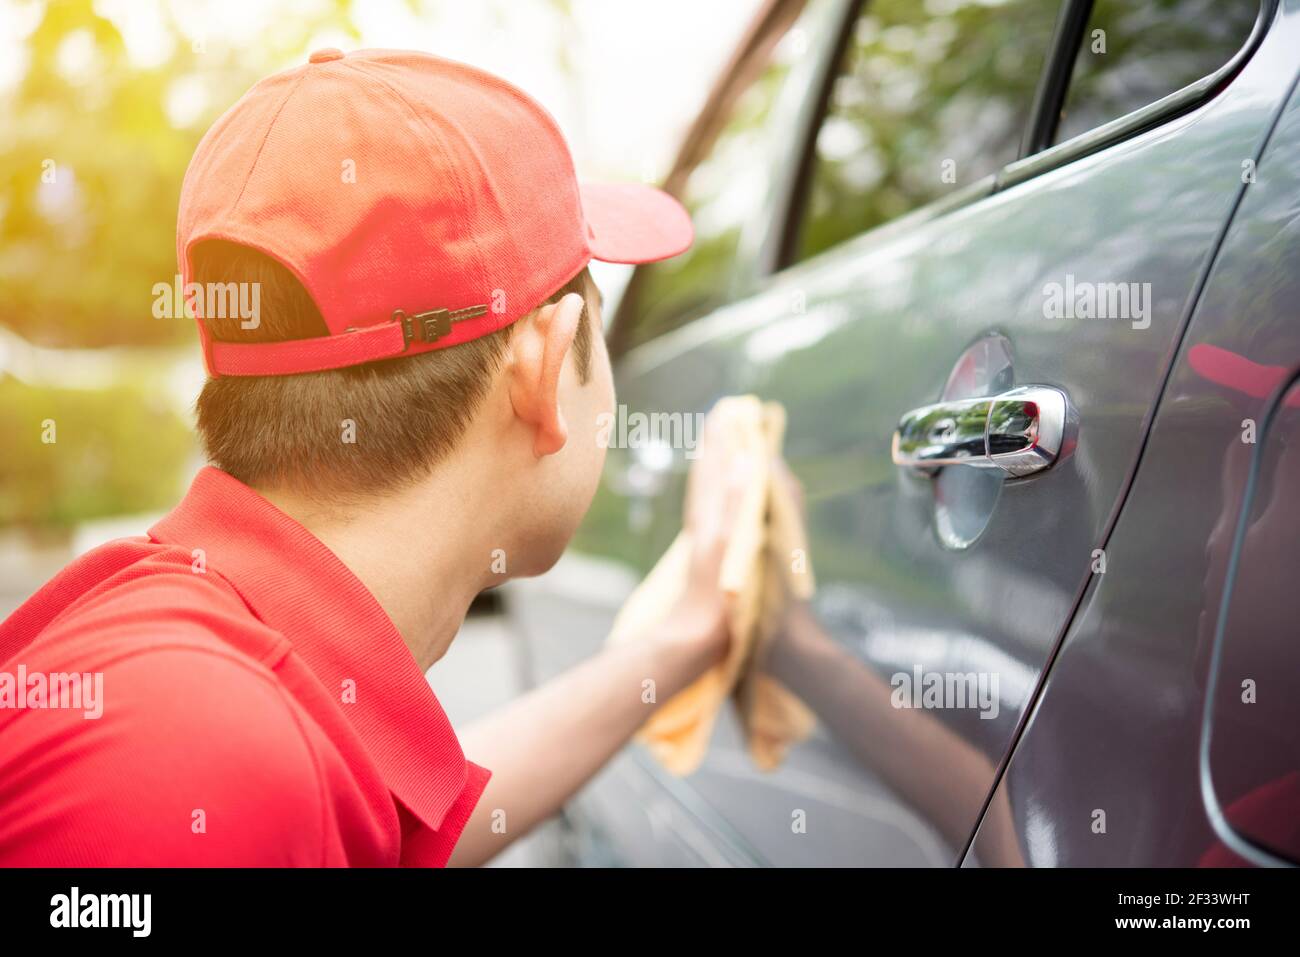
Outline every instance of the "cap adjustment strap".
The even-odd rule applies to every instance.
[[[392,320],[400,324],[403,336],[403,352],[407,349],[412,341],[416,339],[428,343],[434,342],[450,333],[452,323],[485,315],[487,311],[487,305],[477,305],[458,310],[436,309],[408,316],[402,309],[396,309],[392,314]]]
[[[487,305],[479,305],[457,310],[438,309],[411,315],[395,309],[391,321],[360,328],[349,327],[346,332],[307,339],[257,343],[237,343],[212,341],[200,323],[200,335],[204,337],[208,369],[213,375],[258,376],[295,374],[322,371],[400,356],[408,352],[412,342],[435,343],[450,333],[454,323],[487,314]]]

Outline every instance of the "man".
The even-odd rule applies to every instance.
[[[211,128],[195,153],[181,195],[176,247],[210,374],[197,405],[198,428],[211,460],[179,506],[141,538],[113,542],[75,561],[0,626],[0,674],[22,677],[25,707],[0,707],[0,865],[429,865],[481,863],[550,814],[620,748],[655,708],[642,699],[647,680],[661,703],[725,654],[728,638],[715,581],[733,483],[704,453],[688,494],[688,525],[695,541],[691,586],[642,641],[609,649],[466,732],[463,750],[423,675],[445,652],[475,595],[511,576],[540,574],[556,561],[593,497],[603,462],[596,421],[613,407],[612,377],[600,330],[600,298],[585,269],[590,258],[634,264],[673,256],[690,245],[691,223],[677,202],[647,186],[578,186],[569,153],[552,119],[522,92],[479,70],[414,52],[317,50],[306,64],[261,81]],[[68,675],[103,692],[99,717],[69,705]],[[257,304],[255,314],[226,315],[217,291]]]

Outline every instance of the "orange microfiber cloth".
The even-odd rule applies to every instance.
[[[761,403],[754,395],[720,399],[712,415],[718,417],[719,451],[726,467],[739,459],[747,463],[733,528],[720,568],[719,587],[728,595],[731,641],[727,657],[656,710],[636,736],[670,772],[689,775],[703,761],[719,710],[729,696],[736,700],[750,753],[757,766],[768,771],[778,766],[790,745],[806,738],[816,723],[812,712],[784,686],[754,666],[778,622],[786,596],[807,600],[813,593],[814,581],[798,504],[772,464],[781,451],[786,415],[778,403]],[[610,642],[628,641],[647,632],[647,624],[661,619],[687,587],[691,553],[690,533],[683,530],[621,610],[611,630]]]

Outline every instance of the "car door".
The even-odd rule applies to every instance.
[[[1294,93],[1249,164],[1241,199],[1200,296],[1119,519],[1105,542],[1107,573],[1094,576],[999,784],[1000,803],[1010,807],[1016,824],[994,836],[983,824],[964,862],[971,866],[1001,857],[989,844],[1013,837],[1024,860],[1037,866],[1211,866],[1300,863],[1300,735],[1300,659],[1294,593],[1300,558],[1300,329],[1293,306],[1300,294],[1300,246],[1296,202],[1300,189],[1300,95]],[[1300,5],[1286,4],[1269,38],[1288,36],[1291,50],[1300,40]],[[1297,89],[1300,67],[1293,59],[1276,73],[1279,87]]]
[[[809,610],[774,643],[764,664],[816,715],[816,729],[773,772],[756,769],[735,714],[727,710],[702,768],[684,780],[672,779],[635,748],[627,755],[737,857],[761,863],[951,865],[960,860],[974,828],[1017,827],[1003,796],[985,805],[1030,701],[1089,578],[1106,556],[1098,549],[1140,455],[1147,422],[1244,173],[1281,93],[1276,80],[1286,48],[1266,35],[1273,5],[1233,4],[1197,20],[1194,1],[1146,4],[1139,18],[1126,5],[1098,3],[915,4],[877,1],[851,9],[806,137],[778,217],[746,226],[765,271],[737,298],[692,314],[690,303],[664,311],[680,281],[666,266],[642,269],[616,322],[618,400],[629,410],[684,414],[704,411],[723,394],[750,392],[784,403],[788,414],[786,456],[804,488],[816,593]],[[974,403],[1027,387],[1065,399],[1051,467],[1023,475],[966,463],[921,469],[893,464],[891,441],[902,414],[945,402],[922,423],[919,456],[947,447],[953,462],[969,456],[959,441],[969,409],[982,410],[979,449],[1023,437],[1026,424]],[[642,475],[620,508],[638,523],[642,556],[658,554],[678,527],[686,450],[658,447],[610,464]],[[1017,863],[1018,842],[990,840],[993,862]],[[590,553],[611,552],[596,536],[583,541]]]

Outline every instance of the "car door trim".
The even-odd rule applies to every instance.
[[[1043,96],[1036,102],[1029,137],[1046,140],[1039,150],[1008,165],[998,174],[997,190],[1002,190],[1089,155],[1165,123],[1204,104],[1224,89],[1256,51],[1276,16],[1278,0],[1261,0],[1259,13],[1249,36],[1240,49],[1216,71],[1154,102],[1056,145],[1051,145],[1074,66],[1074,56],[1064,63],[1058,56],[1058,46],[1069,41],[1069,30],[1078,29],[1074,39],[1076,50],[1092,8],[1091,0],[1067,0],[1068,7],[1057,28],[1064,34],[1056,40],[1047,68],[1050,72],[1039,86]],[[1076,23],[1080,8],[1085,8],[1082,26]],[[1059,86],[1059,99],[1053,98]]]
[[[1211,757],[1215,710],[1214,705],[1218,687],[1227,627],[1234,589],[1264,457],[1270,447],[1270,431],[1286,396],[1300,383],[1300,369],[1295,369],[1273,392],[1259,426],[1259,440],[1253,450],[1229,557],[1212,643],[1200,725],[1198,755],[1198,777],[1204,809],[1216,836],[1233,852],[1256,866],[1294,868],[1297,862],[1280,855],[1239,831],[1230,822],[1220,801],[1214,784]]]
[[[630,751],[631,764],[674,800],[678,807],[719,843],[722,853],[740,866],[763,868],[773,866],[724,816],[708,803],[695,789],[682,779],[664,770],[649,753],[635,746]]]
[[[928,221],[1164,124],[1208,102],[1229,84],[1254,54],[1275,20],[1279,7],[1278,0],[1261,0],[1259,13],[1247,41],[1220,69],[1146,106],[1065,141],[1025,155],[982,180],[852,237]],[[1092,9],[1092,0],[1064,0],[1051,46],[1047,54],[1024,138],[1023,152],[1042,139],[1049,143],[1057,128],[1060,109],[1069,86],[1078,46]],[[818,108],[804,133],[804,144],[799,176],[793,183],[780,227],[774,231],[780,238],[780,254],[759,265],[759,273],[768,279],[801,263],[792,258],[807,204],[806,178],[817,131],[825,115],[825,101],[837,75],[839,57],[832,58]],[[846,28],[836,42],[840,52],[862,3],[867,0],[851,3]]]
[[[816,85],[817,95],[810,99],[797,127],[800,145],[790,174],[785,177],[776,207],[777,227],[769,230],[756,267],[758,276],[774,274],[794,262],[809,182],[814,166],[817,133],[825,116],[832,93],[840,74],[840,66],[855,26],[868,0],[842,0],[835,38],[821,64]]]
[[[1064,0],[1059,13],[1050,48],[1045,59],[1031,108],[1030,122],[1026,126],[1018,160],[1045,150],[1051,146],[1086,26],[1092,10],[1092,0]]]

